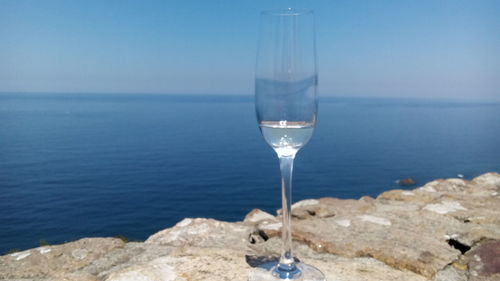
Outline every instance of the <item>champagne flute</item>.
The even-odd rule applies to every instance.
[[[279,159],[281,174],[282,196],[282,231],[283,249],[280,260],[267,272],[263,272],[256,269],[250,275],[250,280],[297,280],[324,281],[325,277],[319,270],[311,266],[296,262],[292,253],[291,216],[291,200],[293,164],[296,153],[310,140],[314,129],[317,117],[317,78],[314,23],[314,16],[312,10],[288,9],[262,11],[256,70],[255,95],[256,114],[261,132],[264,138],[277,154]]]

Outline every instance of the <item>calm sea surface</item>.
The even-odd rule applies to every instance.
[[[14,248],[22,249],[38,246],[40,239],[52,244],[90,236],[125,236],[132,240],[142,240],[157,231],[171,226],[185,217],[207,217],[231,221],[241,220],[253,207],[272,212],[280,206],[279,172],[276,156],[263,140],[256,123],[252,97],[153,95],[41,94],[1,94],[0,99],[0,254]],[[470,178],[489,171],[500,171],[500,103],[380,99],[350,99],[335,98],[321,100],[318,125],[311,141],[298,155],[295,167],[293,200],[331,196],[343,198],[358,198],[364,195],[375,196],[388,189],[398,188],[395,180],[412,176],[419,185],[436,178],[456,177],[459,173]]]

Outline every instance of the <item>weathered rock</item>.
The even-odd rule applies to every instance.
[[[125,245],[125,247],[115,249],[104,256],[96,260],[91,264],[83,269],[81,270],[96,276],[101,280],[114,272],[134,265],[148,262],[158,258],[159,257],[167,256],[177,248],[173,247],[155,244],[150,244],[134,242],[130,242]]]
[[[470,246],[484,239],[500,239],[500,198],[493,192],[498,189],[500,176],[494,172],[477,178],[470,182],[460,179],[436,180],[412,191],[395,190],[381,194],[377,200],[342,200],[331,198],[296,203],[304,214],[321,207],[328,210],[334,217],[319,218],[310,216],[306,219],[294,220],[293,225],[294,239],[304,242],[317,251],[349,257],[373,257],[396,268],[410,270],[430,278],[461,255],[461,251],[449,245],[448,241],[452,239],[466,246]],[[261,229],[270,237],[279,235],[280,231],[277,224],[272,232],[266,227]]]
[[[114,238],[86,238],[77,241],[56,246],[51,246],[41,247],[7,255],[0,257],[0,279],[18,279],[41,278],[58,278],[62,280],[70,278],[74,278],[74,280],[94,280],[92,277],[83,273],[74,273],[89,265],[95,260],[105,255],[115,249],[124,247],[124,241]]]
[[[323,204],[319,204],[318,200],[318,204],[302,206],[292,208],[292,217],[294,218],[301,219],[316,218],[320,218],[331,217],[336,215],[334,211],[330,208],[324,207]]]
[[[318,200],[314,199],[310,199],[299,201],[292,205],[292,217],[298,219],[325,218],[336,216],[342,216],[343,214],[362,211],[367,211],[373,207],[373,199],[366,196],[359,200],[343,200],[335,198],[322,198]],[[277,211],[280,216],[281,213],[281,209]]]
[[[423,236],[421,232],[429,228],[426,221],[429,216],[422,217],[405,222],[404,214],[400,214],[401,218],[381,212],[346,218],[351,223],[347,226],[343,226],[332,220],[324,219],[297,221],[294,227],[294,236],[298,241],[303,241],[316,250],[349,257],[373,257],[395,268],[411,270],[427,277],[431,277],[451,261],[457,258],[460,253],[448,245],[443,237],[445,233],[444,229],[434,234],[431,230]]]
[[[406,179],[402,179],[397,181],[400,186],[408,186],[415,185],[416,183],[414,179],[410,178],[404,178]]]
[[[390,200],[397,201],[412,202],[416,204],[422,204],[434,201],[438,197],[437,194],[421,189],[417,189],[413,191],[411,191],[396,189],[397,190],[392,190],[384,192],[377,197],[378,200]]]
[[[358,200],[343,200],[332,198],[310,199],[295,203],[292,208],[294,236],[294,252],[301,261],[314,265],[325,273],[329,281],[495,281],[500,280],[500,174],[488,173],[469,181],[461,179],[436,180],[413,190],[395,190],[384,192],[376,199],[364,197]],[[0,281],[135,281],[246,280],[251,268],[264,261],[276,260],[281,250],[281,219],[255,208],[242,222],[232,223],[206,219],[185,219],[173,227],[154,234],[144,243],[132,242],[128,243],[112,238],[91,238],[56,246],[41,247],[0,257]]]
[[[348,258],[326,253],[319,253],[310,248],[306,245],[302,243],[294,243],[294,254],[299,257],[301,262],[313,265],[322,271],[326,276],[328,281],[386,281],[390,280],[421,281],[427,280],[425,277],[409,271],[399,270],[389,266],[373,258]],[[264,243],[255,247],[253,254],[260,258],[260,262],[272,260],[278,258],[277,254],[281,249],[281,241],[278,237],[270,239]],[[259,264],[259,260],[254,255],[253,259],[256,262],[249,262],[254,265]],[[247,256],[247,260],[251,260]]]
[[[159,258],[146,263],[138,264],[114,273],[109,276],[105,281],[165,281],[172,280],[185,281],[189,280],[246,281],[249,273],[252,268],[246,261],[242,251],[228,249],[212,248],[182,247],[167,257]],[[301,261],[313,264],[322,270],[330,281],[340,280],[345,281],[363,281],[367,280],[378,281],[396,280],[415,281],[425,281],[425,278],[414,273],[402,271],[392,268],[372,258],[363,258],[349,259],[326,254],[316,254],[304,245],[297,245],[297,253],[304,257]]]
[[[233,223],[225,222],[209,219],[198,218],[194,219],[186,218],[171,228],[159,232],[149,237],[144,243],[154,243],[163,245],[178,246],[215,247],[226,248],[245,249],[248,243],[249,235],[254,231],[254,227],[241,223]]]
[[[134,265],[111,274],[105,281],[140,281],[199,280],[244,280],[250,267],[246,264],[243,252],[235,250],[218,248],[181,247],[168,256],[155,259],[151,261]]]
[[[458,269],[454,266],[447,266],[441,271],[440,271],[434,276],[433,281],[467,281],[468,279],[466,272],[466,271],[459,269]]]
[[[493,172],[491,173],[486,173],[477,177],[473,179],[471,183],[474,185],[480,186],[482,188],[480,189],[485,189],[494,191],[498,191],[500,188],[500,177],[498,173]]]
[[[470,260],[469,264],[470,280],[473,281],[500,280],[500,241],[489,241],[481,245],[474,250],[469,254]]]
[[[244,221],[245,222],[252,224],[255,224],[264,221],[277,221],[276,217],[275,217],[270,214],[259,209],[253,209],[252,211],[245,216]]]
[[[112,273],[106,280],[121,281],[170,281],[179,280],[177,275],[173,268],[169,263],[173,259],[169,257],[163,257],[154,260],[150,262],[143,264],[135,265],[120,271]]]
[[[52,277],[48,280],[55,281],[99,281],[99,279],[95,276],[91,274],[84,272],[77,272],[73,273],[57,273]]]

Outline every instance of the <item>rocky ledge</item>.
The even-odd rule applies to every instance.
[[[500,280],[500,173],[488,173],[469,181],[461,179],[436,180],[413,190],[392,190],[383,193],[376,198],[364,197],[358,200],[342,200],[334,198],[325,198],[300,201],[293,205],[295,254],[300,260],[314,265],[325,273],[329,281],[389,281],[393,280],[418,281],[473,281]],[[13,280],[124,281],[221,280],[244,281],[252,267],[263,262],[277,258],[281,244],[279,239],[281,224],[278,217],[256,209],[249,213],[242,222],[232,223],[200,218],[183,220],[173,227],[156,233],[143,242],[125,242],[116,238],[87,238],[61,245],[41,247],[11,254],[0,257],[0,280]]]

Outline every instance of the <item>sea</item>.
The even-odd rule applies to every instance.
[[[185,217],[204,217],[227,221],[239,221],[255,207],[273,213],[280,207],[281,198],[278,159],[259,133],[252,96],[211,95],[109,94],[2,93],[0,97],[0,255],[12,250],[71,241],[84,237],[125,237],[131,241],[141,241],[158,231],[174,225]],[[331,197],[356,199],[366,195],[374,197],[387,190],[398,188],[409,189],[438,178],[462,177],[470,179],[483,173],[500,170],[500,102],[458,100],[322,97],[319,103],[318,122],[311,141],[298,153],[294,168],[293,201],[310,198]],[[398,186],[397,179],[412,178],[417,184],[411,187]]]

